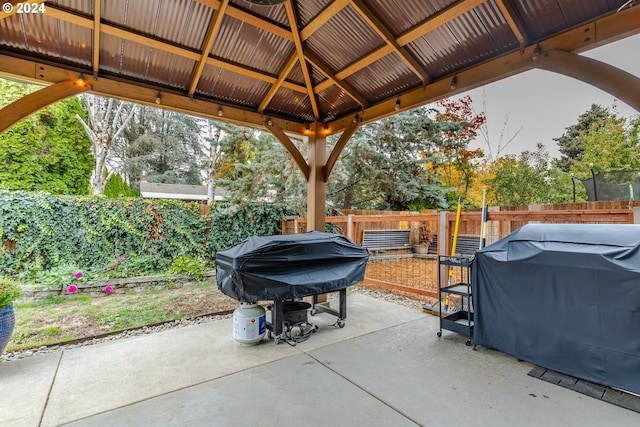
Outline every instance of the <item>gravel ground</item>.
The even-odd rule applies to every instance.
[[[216,315],[204,316],[191,319],[182,319],[164,323],[160,325],[138,328],[100,337],[92,338],[88,338],[79,342],[65,343],[21,351],[3,353],[0,357],[0,361],[9,361],[46,354],[111,341],[156,333],[172,329],[211,322],[231,318],[233,314],[226,314],[224,315]],[[377,291],[360,286],[356,286],[348,290],[350,294],[359,294],[372,297],[418,310],[422,310],[423,302],[394,294]],[[334,294],[329,294],[329,302],[335,299],[337,301],[338,297]]]

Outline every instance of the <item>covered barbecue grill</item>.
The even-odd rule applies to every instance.
[[[283,308],[287,302],[309,296],[313,297],[312,312],[319,311],[327,312],[338,317],[336,324],[342,327],[346,318],[346,288],[363,281],[369,254],[366,249],[355,244],[345,237],[335,234],[313,231],[300,234],[268,236],[252,236],[234,247],[216,253],[217,287],[226,295],[242,302],[275,301],[271,311],[271,321],[267,325],[270,335],[274,333],[277,340],[283,331]],[[339,311],[333,310],[326,306],[317,304],[318,294],[340,291]]]

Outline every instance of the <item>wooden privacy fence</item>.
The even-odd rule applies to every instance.
[[[371,254],[365,277],[365,285],[381,288],[415,298],[432,300],[438,297],[437,255],[451,255],[456,212],[442,210],[441,212],[417,213],[354,214],[326,217],[329,230],[344,235],[356,243],[367,247]],[[528,223],[548,223],[565,224],[574,223],[627,224],[640,223],[640,207],[615,208],[599,209],[597,205],[589,204],[586,209],[568,209],[558,210],[533,206],[526,210],[502,210],[490,207],[487,216],[486,245],[493,243]],[[478,250],[481,233],[481,209],[461,211],[458,229],[457,255],[471,254]],[[306,219],[298,217],[289,217],[282,221],[283,234],[306,232]]]

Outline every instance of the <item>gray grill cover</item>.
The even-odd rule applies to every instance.
[[[367,250],[341,235],[313,231],[309,233],[260,237],[254,236],[231,248],[216,253],[216,270],[218,287],[224,294],[242,302],[253,302],[269,300],[280,301],[340,290],[363,281],[369,255]]]
[[[479,345],[494,348],[540,366],[600,384],[640,393],[640,225],[570,224],[530,224],[478,252],[472,264],[472,287],[474,307],[474,342]]]

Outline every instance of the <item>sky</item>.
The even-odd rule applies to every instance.
[[[531,70],[462,94],[471,96],[476,112],[485,111],[493,155],[495,156],[501,131],[505,134],[502,145],[520,130],[515,139],[506,148],[501,151],[501,155],[518,154],[525,150],[535,150],[537,142],[543,143],[552,157],[559,157],[557,145],[553,139],[562,136],[566,127],[576,124],[580,115],[590,109],[591,104],[595,103],[605,107],[611,107],[615,103],[617,114],[623,117],[633,117],[640,113],[604,91],[575,79],[566,76],[543,70]],[[640,78],[640,34],[583,53],[584,56],[599,60],[624,70]],[[484,138],[479,138],[470,144],[470,149],[481,148],[487,153],[487,144]],[[483,98],[486,108],[483,110]]]

